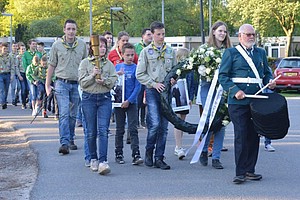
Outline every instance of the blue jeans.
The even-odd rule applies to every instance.
[[[29,91],[29,88],[27,80],[26,75],[25,73],[20,73],[23,79],[23,81],[20,81],[21,89],[21,93],[22,105],[25,105],[26,103],[26,99],[28,95]]]
[[[0,76],[0,104],[3,105],[7,103],[7,99],[9,87],[10,81],[10,73],[1,73]]]
[[[84,117],[84,115],[82,115],[82,121],[84,136],[84,152],[85,156],[84,159],[90,161],[91,159],[91,158],[88,146],[87,134],[86,121]],[[82,109],[80,111],[82,114]]]
[[[110,122],[110,118],[112,110],[112,105],[110,92],[98,94],[94,94],[83,92],[82,95],[82,107],[83,115],[86,121],[86,132],[89,152],[90,152],[91,159],[97,159],[101,162],[107,161],[108,141],[108,129]],[[97,143],[97,136],[98,138],[98,146]],[[97,145],[98,147],[98,155],[97,152]]]
[[[70,141],[74,141],[76,117],[78,106],[79,101],[78,84],[73,84],[62,82],[64,81],[57,80],[55,83],[55,93],[57,101],[59,112],[59,125],[60,143],[63,145],[69,145]]]
[[[82,122],[83,121],[82,117],[83,119],[82,112],[81,100],[79,100],[78,112],[77,113],[76,120]]]
[[[166,118],[162,116],[161,109],[161,105],[160,94],[155,90],[157,89],[150,88],[152,89],[147,88],[146,91],[147,111],[147,119],[146,119],[148,131],[146,149],[146,151],[153,151],[154,147],[155,149],[155,159],[163,159],[165,150],[167,134],[168,134],[168,122]]]
[[[20,89],[21,85],[20,87],[20,82],[18,76],[16,75],[15,74],[14,79],[11,83],[11,96],[12,102],[14,102],[17,94],[19,93]]]
[[[31,98],[29,98],[33,101],[37,100],[38,92],[38,90],[37,86],[31,83],[30,86],[30,90]]]
[[[137,125],[138,123],[138,117],[137,112],[138,114],[137,104],[130,104],[128,108],[123,108],[117,107],[115,108],[116,124],[115,146],[115,151],[116,155],[121,154],[123,155],[123,137],[125,132],[125,128],[126,112],[127,114],[128,126],[128,130],[131,142],[132,158],[136,155],[140,155],[139,148],[139,142]]]
[[[264,143],[266,147],[268,144],[271,144],[271,139],[265,137],[265,140]]]
[[[213,146],[212,159],[220,159],[221,153],[221,149],[223,148],[223,144],[225,132],[225,127],[222,127],[219,131],[212,133],[214,132],[209,132],[205,142],[205,144],[203,148],[203,152],[208,152],[208,148],[211,136],[211,134],[214,134],[214,141]],[[204,108],[205,104],[208,94],[209,89],[211,84],[210,82],[202,81],[201,88],[201,101]],[[210,107],[208,117],[209,119],[211,109]]]

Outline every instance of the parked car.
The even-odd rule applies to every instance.
[[[274,72],[274,76],[276,77],[280,75],[282,76],[276,81],[276,89],[279,93],[281,90],[285,90],[287,89],[292,90],[296,90],[300,91],[300,57],[287,57],[282,59],[277,67]]]

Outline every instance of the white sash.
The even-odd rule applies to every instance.
[[[235,47],[244,58],[247,62],[251,68],[255,75],[257,79],[261,79],[260,78],[259,74],[251,58],[245,51],[241,46],[242,45],[238,45]],[[259,85],[261,89],[263,86],[260,82]]]
[[[186,151],[186,156],[192,148],[198,143],[204,128],[207,119],[210,106],[212,106],[211,112],[210,115],[208,129],[201,141],[200,145],[198,146],[196,151],[190,163],[192,164],[198,162],[199,159],[201,154],[208,134],[209,129],[212,123],[222,96],[223,90],[222,86],[220,84],[217,90],[217,92],[214,99],[212,98],[216,87],[218,78],[219,71],[218,68],[215,72],[208,94],[205,104],[204,109],[199,121],[197,129],[192,146]]]

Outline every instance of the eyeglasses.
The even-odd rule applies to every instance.
[[[256,35],[256,33],[241,33],[243,34],[247,36],[247,37],[251,37],[251,36],[255,37]]]

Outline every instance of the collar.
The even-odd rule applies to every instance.
[[[73,42],[72,46],[68,45],[70,44],[66,42],[66,37],[65,34],[62,38],[62,42],[63,46],[67,49],[75,49],[78,45],[78,41],[76,37],[75,38],[74,42]]]
[[[154,42],[151,43],[153,49],[157,52],[159,53],[159,57],[156,59],[160,60],[158,59],[164,59],[164,57],[167,47],[165,42],[164,42],[162,47],[159,49],[154,45]]]

